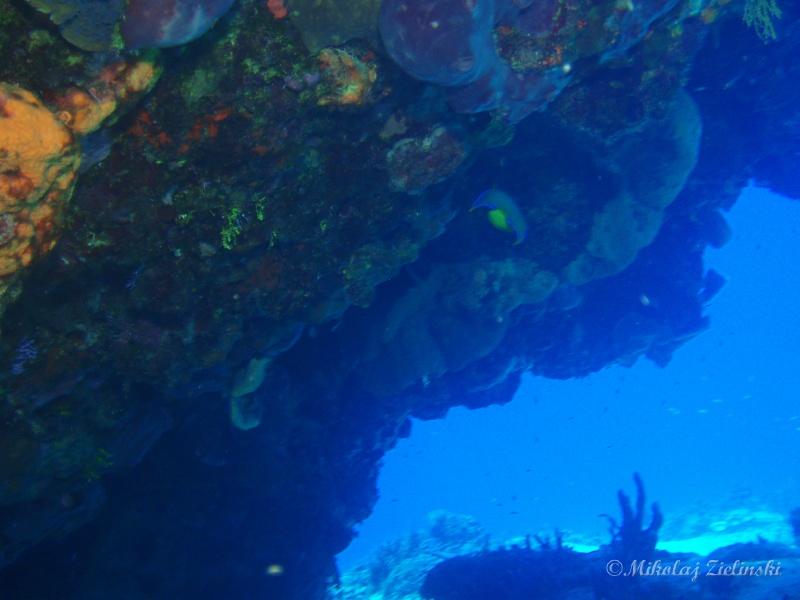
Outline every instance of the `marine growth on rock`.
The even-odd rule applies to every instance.
[[[347,3],[336,0],[0,0],[0,598],[10,588],[21,598],[194,598],[322,600],[336,575],[335,559],[377,502],[376,482],[383,454],[408,434],[413,419],[439,418],[455,405],[475,408],[511,401],[525,373],[563,380],[646,359],[663,368],[683,345],[709,327],[708,304],[725,285],[726,276],[705,266],[704,251],[732,239],[725,215],[749,181],[798,199],[797,159],[800,136],[800,13],[792,3],[736,0],[363,0]],[[475,529],[462,524],[467,548],[476,545]]]

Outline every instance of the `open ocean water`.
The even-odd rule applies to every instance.
[[[428,527],[432,512],[442,511],[475,517],[497,546],[529,534],[565,531],[567,540],[582,546],[606,542],[606,521],[598,515],[615,511],[615,489],[632,487],[631,473],[641,473],[650,498],[658,501],[665,514],[665,532],[659,546],[676,551],[709,552],[723,545],[764,539],[788,543],[793,540],[788,515],[800,496],[800,310],[800,273],[793,248],[800,233],[800,205],[762,189],[749,187],[727,216],[734,234],[725,248],[706,250],[705,263],[728,278],[724,289],[709,303],[710,327],[677,351],[666,370],[642,360],[631,366],[613,365],[582,379],[561,382],[527,376],[511,403],[477,410],[453,408],[442,421],[414,421],[413,434],[386,455],[379,482],[380,499],[372,515],[359,528],[359,535],[338,560],[344,571],[369,560],[382,545]]]

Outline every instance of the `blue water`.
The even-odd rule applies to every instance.
[[[800,500],[800,405],[797,401],[800,379],[800,270],[795,259],[800,230],[800,204],[750,187],[727,216],[735,234],[725,249],[707,251],[706,262],[730,279],[708,308],[712,327],[679,349],[665,370],[641,359],[633,368],[613,367],[581,380],[561,382],[528,377],[510,404],[473,411],[455,408],[444,420],[414,423],[413,434],[386,456],[379,483],[381,497],[372,516],[360,527],[360,535],[340,557],[340,566],[346,569],[363,559],[382,542],[426,526],[426,514],[435,508],[474,515],[498,542],[516,535],[557,527],[589,535],[604,535],[606,524],[596,514],[616,511],[615,490],[622,486],[631,489],[631,472],[641,472],[651,498],[659,501],[666,516],[684,514],[699,506],[762,507],[785,513]]]

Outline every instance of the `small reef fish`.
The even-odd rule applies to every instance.
[[[497,229],[515,234],[515,245],[520,244],[525,238],[527,234],[527,224],[524,216],[513,198],[503,191],[496,189],[490,189],[480,194],[473,203],[471,210],[479,208],[488,208],[488,220]]]

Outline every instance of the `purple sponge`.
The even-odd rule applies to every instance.
[[[596,62],[584,61],[585,65],[598,64],[621,55],[643,39],[654,23],[678,5],[677,0],[638,0],[634,3],[615,0],[577,0],[567,3],[560,0],[383,0],[380,17],[380,32],[388,53],[403,70],[417,79],[447,87],[447,96],[452,107],[459,112],[478,112],[502,109],[513,122],[534,111],[543,109],[574,79],[573,64],[592,56]]]
[[[496,65],[497,57],[492,40],[494,17],[494,0],[384,0],[381,7],[380,29],[386,49],[399,66],[415,78],[445,86],[462,85],[476,80]]]

